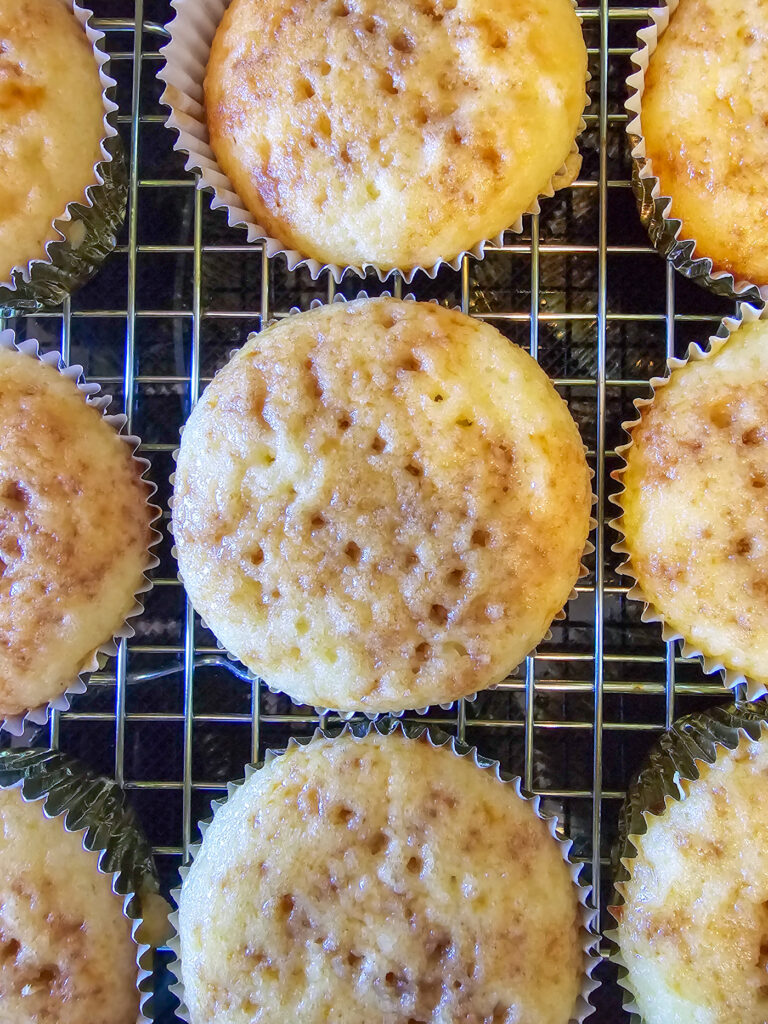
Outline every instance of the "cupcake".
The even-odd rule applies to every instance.
[[[61,1024],[135,1024],[146,1021],[143,990],[150,963],[148,931],[163,934],[150,922],[164,902],[159,896],[150,854],[119,789],[111,782],[97,777],[69,758],[48,750],[12,751],[0,751],[0,856],[3,868],[0,878],[0,1019],[15,1024],[38,1024],[49,1020]],[[142,921],[147,911],[150,923]]]
[[[66,293],[93,273],[97,262],[113,247],[125,204],[125,187],[115,166],[117,132],[106,116],[117,108],[105,93],[114,83],[104,72],[106,57],[97,45],[104,36],[89,27],[90,12],[62,0],[0,0],[0,202],[0,303],[25,308],[59,302]]]
[[[640,70],[630,76],[629,131],[635,160],[636,193],[654,244],[684,273],[724,294],[758,300],[757,288],[768,287],[768,248],[764,238],[763,223],[768,202],[768,183],[761,169],[768,157],[768,92],[761,85],[768,56],[768,11],[756,0],[670,0],[664,7],[652,12],[653,27],[639,33],[640,51],[632,58]]]
[[[436,748],[425,734],[418,739],[370,731],[360,738],[347,732],[333,740],[318,734],[306,747],[295,744],[245,781],[217,812],[185,878],[179,898],[178,939],[181,960],[171,967],[181,977],[182,1015],[192,1024],[241,1024],[252,1021],[302,1020],[303,1024],[336,1020],[345,1024],[390,1020],[445,1024],[456,1021],[563,1023],[582,1019],[591,1009],[579,993],[588,991],[584,896],[567,861],[567,847],[555,840],[553,822],[544,822],[515,786],[502,783],[496,770],[483,772],[472,756],[459,757],[449,743]]]
[[[622,450],[626,465],[615,474],[625,488],[616,499],[622,514],[614,524],[624,537],[617,549],[628,556],[621,570],[637,582],[629,596],[646,602],[645,620],[663,622],[665,638],[682,637],[684,656],[703,656],[705,671],[724,670],[728,686],[747,681],[750,697],[765,693],[768,680],[768,524],[765,489],[768,482],[768,408],[765,383],[768,378],[768,325],[751,307],[742,306],[744,321],[726,320],[721,336],[712,337],[707,352],[693,345],[686,361],[670,360],[670,376],[652,381],[654,399],[635,402],[641,418],[627,426],[631,442]]]
[[[766,910],[768,906],[768,810],[765,799],[765,779],[768,772],[768,740],[761,705],[730,708],[681,720],[665,738],[629,793],[624,811],[617,907],[610,908],[619,923],[614,934],[621,982],[628,992],[628,1009],[638,1012],[644,1024],[763,1024],[768,1013]]]
[[[175,112],[170,124],[183,132],[179,142],[235,217],[298,257],[310,258],[314,274],[323,267],[412,271],[452,260],[520,222],[542,196],[573,180],[581,163],[574,142],[583,125],[588,55],[572,0],[504,2],[491,9],[475,0],[391,0],[383,5],[364,0],[322,0],[310,18],[298,17],[291,0],[233,0],[225,14],[217,0],[187,0],[179,6],[163,76],[169,87],[164,98]],[[223,14],[213,42],[207,30]],[[204,87],[204,112],[199,102],[198,84]]]
[[[149,524],[158,512],[147,503],[152,489],[141,477],[147,464],[132,457],[137,438],[121,437],[115,427],[125,420],[102,415],[107,400],[93,400],[94,387],[77,383],[81,367],[57,370],[58,354],[38,360],[36,343],[25,342],[21,352],[11,342],[11,332],[3,332],[0,343],[0,716],[18,724],[18,716],[60,697],[77,679],[78,673],[96,668],[96,653],[116,635],[133,635],[125,617],[140,610],[135,595],[149,586],[143,572],[156,562],[147,552],[156,537]]]
[[[538,364],[488,325],[436,305],[384,298],[332,304],[290,317],[249,340],[206,390],[184,429],[175,480],[173,527],[181,576],[194,606],[225,648],[268,683],[300,702],[347,711],[393,711],[450,701],[500,681],[540,642],[577,582],[590,523],[590,477],[580,436],[567,408]]]

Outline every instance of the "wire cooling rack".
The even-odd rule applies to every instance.
[[[647,23],[647,8],[604,1],[580,6],[590,58],[592,100],[582,143],[584,166],[578,182],[543,205],[521,236],[511,234],[480,263],[466,258],[459,273],[444,269],[433,282],[422,275],[407,290],[480,316],[531,351],[554,380],[580,426],[595,473],[598,525],[590,571],[547,643],[498,689],[428,716],[522,778],[557,813],[592,881],[605,928],[610,890],[609,859],[620,801],[651,742],[676,716],[726,698],[718,678],[705,676],[662,642],[658,626],[644,625],[616,570],[609,500],[622,421],[632,416],[632,399],[648,394],[647,380],[693,340],[704,340],[733,307],[676,275],[652,249],[640,225],[630,189],[623,99],[637,29]],[[172,145],[156,79],[170,8],[166,0],[93,0],[118,82],[119,120],[130,169],[129,213],[120,246],[92,282],[52,314],[10,319],[5,324],[78,362],[114,396],[114,411],[125,410],[132,432],[140,434],[167,524],[173,449],[192,404],[231,351],[269,320],[339,292],[352,298],[363,286],[372,294],[401,285],[351,278],[336,289],[327,276],[313,282],[304,270],[289,274],[282,259],[272,263],[198,193]],[[122,643],[117,656],[67,711],[24,739],[59,746],[114,778],[127,789],[153,844],[165,891],[176,884],[178,867],[212,798],[268,747],[284,747],[289,736],[310,735],[319,718],[237,675],[187,602],[178,581],[166,530],[152,590],[132,641]],[[612,969],[604,965],[594,1022],[625,1021]],[[175,1020],[161,952],[157,974],[157,1021]]]

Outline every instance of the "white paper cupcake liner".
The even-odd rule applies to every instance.
[[[123,915],[131,921],[131,933],[136,946],[137,983],[140,1001],[136,1024],[150,1024],[152,1018],[152,975],[154,950],[167,936],[167,905],[159,894],[156,874],[149,846],[142,834],[120,788],[113,782],[97,775],[75,760],[53,750],[32,748],[24,750],[5,750],[0,752],[0,789],[18,788],[24,802],[41,802],[41,814],[50,819],[60,818],[62,826],[67,832],[82,834],[83,849],[98,854],[97,870],[112,877],[112,891],[123,899]]]
[[[104,33],[95,29],[92,24],[93,12],[78,4],[77,0],[64,0],[82,27],[92,45],[99,72],[104,102],[103,135],[100,144],[100,159],[93,167],[94,182],[54,220],[52,226],[57,235],[44,246],[44,255],[28,264],[14,267],[7,282],[0,280],[0,311],[31,312],[56,305],[94,274],[107,254],[116,247],[118,232],[124,219],[127,196],[127,178],[116,121],[117,104],[112,100],[117,83],[108,73],[109,58],[102,48]]]
[[[448,712],[459,700],[474,704],[480,693],[476,691],[450,701],[411,709],[398,709],[382,712],[360,710],[348,711],[325,707],[313,706],[314,712],[320,716],[332,714],[347,722],[359,717],[372,721],[382,716],[399,719],[408,714],[426,715],[432,708],[437,707]],[[288,698],[293,706],[302,708],[306,705],[243,666],[246,675],[251,684],[261,681],[270,693]],[[597,526],[597,520],[590,515],[588,536],[580,564],[578,581],[590,574],[583,560],[596,550],[589,537]],[[568,605],[579,595],[575,585],[567,598],[563,608],[555,614],[552,623],[563,621],[566,617]],[[168,524],[169,535],[173,541],[173,517],[175,478],[175,469],[169,477],[171,488],[169,507],[171,514]],[[366,290],[361,290],[351,299],[337,292],[332,301],[344,303],[371,298]],[[523,664],[527,658],[533,656],[540,645],[553,639],[550,628],[541,639],[519,664]],[[239,659],[222,645],[214,633],[218,649],[233,663],[242,664]],[[311,311],[326,304],[315,297],[308,306]],[[484,688],[483,692],[497,690],[504,680]],[[176,447],[172,454],[173,465],[176,466],[180,449]],[[418,301],[413,293],[403,296],[403,301]],[[290,316],[304,311],[295,305],[289,311]],[[177,563],[177,580],[185,587],[183,578]],[[393,297],[389,291],[385,291],[374,297]],[[597,503],[597,496],[593,491],[591,501],[593,508]],[[171,552],[174,559],[178,561],[175,543]],[[233,349],[229,354],[227,362],[234,356],[238,349]],[[263,329],[277,322],[274,318],[264,325]],[[595,472],[589,468],[590,480],[594,480]],[[201,617],[203,627],[214,632]],[[179,432],[181,437],[184,429],[183,425]],[[516,665],[509,671],[513,671],[520,665]],[[244,343],[253,335],[249,334]],[[431,300],[437,305],[437,299]],[[588,449],[584,446],[585,455]]]
[[[176,16],[166,27],[171,39],[160,51],[166,62],[157,77],[166,85],[160,101],[171,110],[165,125],[177,134],[173,149],[187,155],[185,169],[196,173],[196,188],[212,190],[211,209],[225,209],[230,227],[241,227],[246,230],[248,242],[262,242],[269,259],[284,255],[289,271],[305,266],[313,280],[327,270],[338,284],[346,273],[362,277],[373,270],[381,281],[399,273],[408,284],[419,271],[433,279],[443,265],[458,271],[465,256],[483,259],[486,246],[502,246],[504,232],[484,240],[448,259],[439,259],[432,266],[385,270],[373,263],[343,266],[304,256],[268,233],[244,206],[228,177],[219,166],[210,144],[204,106],[203,83],[212,41],[230,0],[171,0]],[[540,213],[540,198],[552,198],[556,191],[568,187],[576,178],[581,166],[578,139],[587,127],[582,116],[568,159],[547,184],[531,206],[507,231],[519,234],[523,229],[523,216]],[[585,89],[585,110],[590,101]],[[577,11],[577,0],[572,0]]]
[[[311,738],[290,738],[287,749],[297,746],[305,746],[320,738],[331,739],[348,734],[361,739],[373,731],[385,735],[397,732],[414,741],[424,736],[433,748],[448,747],[455,756],[471,759],[480,770],[488,771],[505,784],[512,786],[518,797],[531,804],[535,814],[545,823],[569,868],[573,884],[577,890],[581,913],[584,964],[583,983],[568,1024],[580,1024],[595,1010],[588,999],[600,984],[592,975],[602,959],[599,950],[599,933],[597,929],[597,911],[589,905],[592,888],[580,878],[584,866],[571,860],[572,840],[559,836],[557,817],[545,813],[540,809],[541,798],[524,792],[521,777],[502,772],[499,761],[481,756],[476,747],[464,744],[432,726],[403,722],[390,715],[373,721],[358,720],[345,724],[342,730],[331,732],[317,727]],[[226,797],[212,801],[210,817],[198,823],[202,840],[190,846],[187,863],[180,868],[180,877],[182,885],[201,846],[207,830],[219,808],[226,804],[234,792],[256,772],[281,755],[281,751],[267,750],[263,762],[246,765],[244,779],[228,783]],[[176,1013],[184,1021],[190,1024],[189,1012],[185,1004],[181,967],[180,937],[178,930],[178,909],[171,912],[169,920],[173,933],[167,944],[176,958],[168,965],[175,982],[169,989],[180,1001]],[[177,909],[181,891],[181,886],[171,892],[171,897]]]
[[[147,478],[146,474],[150,467],[149,461],[134,454],[141,443],[137,436],[122,433],[127,422],[125,415],[110,415],[106,412],[112,400],[110,396],[102,394],[100,385],[86,382],[83,376],[83,367],[77,364],[69,366],[63,362],[58,351],[41,352],[37,340],[32,339],[16,342],[13,330],[2,330],[0,334],[0,348],[17,351],[56,369],[65,377],[74,382],[87,404],[101,413],[104,420],[130,448],[133,460],[140,469],[139,478],[149,486],[146,503],[150,511],[150,540],[143,570],[144,576],[141,584],[135,593],[135,601],[120,627],[112,636],[89,655],[77,675],[61,694],[46,704],[28,710],[24,713],[0,719],[0,729],[17,736],[22,734],[27,723],[40,727],[47,723],[51,710],[64,711],[70,709],[70,696],[85,692],[86,684],[84,677],[103,666],[105,659],[117,653],[117,640],[132,638],[136,632],[129,621],[144,612],[141,597],[152,589],[152,581],[146,574],[160,563],[152,549],[162,540],[162,535],[152,526],[162,515],[160,508],[151,501],[158,488]]]
[[[678,7],[679,0],[662,0],[663,5],[649,10],[651,25],[638,31],[638,49],[630,58],[637,69],[627,79],[628,97],[624,105],[628,115],[627,132],[629,137],[633,167],[632,186],[642,222],[649,234],[652,244],[681,274],[717,294],[758,304],[768,297],[768,286],[760,287],[743,279],[736,280],[730,272],[713,270],[713,260],[705,256],[694,256],[696,240],[683,236],[683,225],[681,220],[675,218],[672,198],[662,194],[659,180],[654,174],[651,158],[647,157],[645,139],[642,132],[641,115],[645,78],[651,56],[656,49],[659,37],[667,28],[670,18]]]
[[[743,684],[748,699],[753,700],[768,692],[765,684],[746,675],[726,667],[721,659],[706,655],[678,631],[669,626],[664,616],[644,593],[631,563],[631,554],[627,545],[623,525],[623,497],[624,489],[622,485],[621,491],[610,497],[611,502],[619,508],[621,514],[607,524],[619,534],[620,540],[612,546],[612,551],[627,556],[618,569],[619,573],[632,579],[633,583],[627,595],[630,599],[642,602],[644,606],[641,618],[643,622],[661,624],[663,641],[681,641],[682,658],[699,662],[706,674],[721,673],[724,685],[732,689]],[[749,303],[740,303],[736,316],[724,318],[715,334],[711,336],[706,350],[694,343],[690,345],[685,359],[671,358],[667,360],[668,374],[664,377],[654,377],[649,382],[652,392],[652,397],[635,399],[634,405],[638,413],[654,401],[655,394],[669,382],[671,373],[692,361],[706,360],[718,352],[742,323],[751,323],[761,318],[763,314]],[[642,421],[639,415],[633,419],[622,423],[622,428],[630,437],[630,441],[617,447],[616,451],[623,464],[610,475],[621,484],[626,468],[626,454],[632,446],[631,431]]]
[[[742,738],[759,740],[768,729],[764,702],[735,704],[682,717],[662,736],[649,755],[646,763],[630,787],[620,813],[618,838],[613,851],[613,862],[615,886],[613,905],[608,908],[617,923],[624,902],[624,884],[631,877],[633,861],[637,855],[636,840],[647,832],[649,819],[663,816],[670,804],[686,799],[681,781],[695,781],[700,777],[700,764],[712,765],[723,752],[735,750]],[[623,1005],[633,1024],[642,1024],[635,993],[628,979],[629,971],[623,958],[616,927],[605,933],[610,949],[609,959],[618,967],[618,982],[622,990]]]

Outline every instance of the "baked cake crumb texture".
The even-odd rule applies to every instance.
[[[648,833],[633,840],[639,855],[629,862],[632,878],[619,887],[627,903],[620,908],[618,934],[623,958],[629,970],[628,980],[646,1024],[764,1024],[768,1016],[768,803],[765,799],[765,779],[768,772],[768,743],[743,737],[735,751],[720,750],[714,766],[699,762],[701,777],[695,782],[684,782],[685,800],[670,802],[662,817],[648,816]]]
[[[194,605],[225,647],[271,684],[303,702],[329,707],[390,710],[452,700],[503,679],[539,642],[576,583],[589,527],[591,489],[583,445],[567,407],[535,360],[489,326],[433,304],[381,299],[334,304],[291,318],[252,338],[207,388],[184,429],[177,466],[173,522],[181,574]]]
[[[423,742],[372,734],[365,738],[316,739],[309,747],[293,748],[249,779],[217,813],[184,884],[180,904],[180,928],[185,1001],[194,1024],[240,1024],[299,1019],[306,1024],[390,1021],[394,1024],[455,1024],[456,1020],[490,1024],[567,1024],[575,1005],[583,971],[580,907],[569,869],[547,827],[513,789],[471,762]]]

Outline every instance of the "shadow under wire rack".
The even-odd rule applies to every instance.
[[[510,235],[481,262],[466,257],[459,272],[442,269],[434,281],[421,274],[406,290],[479,316],[533,353],[569,404],[589,451],[598,501],[589,574],[549,639],[501,687],[426,716],[513,772],[557,814],[594,884],[603,927],[609,927],[610,857],[620,800],[653,739],[678,716],[728,698],[717,677],[707,677],[661,640],[659,626],[640,623],[640,605],[627,601],[608,522],[622,421],[632,417],[633,398],[649,394],[648,379],[663,372],[666,358],[706,339],[733,304],[710,295],[678,275],[653,251],[639,221],[632,194],[623,102],[637,30],[648,22],[647,6],[581,0],[592,77],[581,176],[572,186],[543,202],[541,215],[527,218],[523,235]],[[171,11],[168,0],[92,0],[118,83],[119,123],[130,171],[129,208],[121,243],[92,281],[55,312],[9,319],[6,325],[77,362],[114,397],[113,411],[126,411],[131,431],[141,436],[167,527],[172,455],[191,406],[230,352],[267,321],[318,299],[402,289],[399,280],[345,278],[339,287],[326,275],[313,282],[306,271],[288,272],[282,259],[270,262],[259,245],[247,245],[242,229],[229,229],[223,211],[213,213],[174,149],[156,78]],[[289,737],[311,735],[319,717],[248,681],[237,665],[227,661],[184,597],[165,528],[152,590],[133,637],[65,712],[25,739],[62,748],[125,786],[153,845],[165,893],[177,883],[177,870],[212,800],[269,748],[283,748]],[[603,965],[593,1021],[605,1024],[626,1020],[611,966]],[[175,1021],[162,950],[158,959],[156,1019],[165,1024]]]

